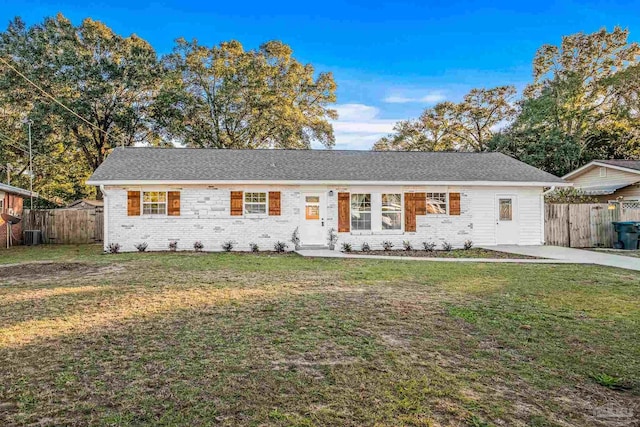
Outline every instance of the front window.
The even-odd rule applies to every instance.
[[[244,204],[245,214],[266,214],[267,210],[267,198],[266,193],[262,192],[244,192]]]
[[[446,214],[447,210],[447,193],[432,193],[426,193],[426,214]]]
[[[387,230],[400,230],[401,228],[402,211],[401,198],[401,194],[382,194],[382,229]]]
[[[371,230],[371,194],[351,194],[351,226],[352,230]]]
[[[152,191],[150,192],[143,192],[143,214],[148,215],[166,215],[167,207],[167,192]]]

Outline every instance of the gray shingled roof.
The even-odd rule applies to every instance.
[[[615,160],[597,160],[597,162],[611,165],[640,171],[640,160],[619,160],[613,159]]]
[[[231,181],[387,181],[423,182],[444,181],[493,181],[563,183],[562,179],[499,153],[402,152],[349,151],[331,150],[240,150],[163,148],[135,148],[116,148],[88,180],[91,184],[114,182],[123,183],[141,181],[210,181],[214,182]]]

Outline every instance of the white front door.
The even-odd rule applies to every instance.
[[[496,244],[518,244],[519,240],[519,227],[518,214],[517,197],[514,195],[496,195]]]
[[[306,192],[302,194],[302,202],[300,228],[300,237],[301,245],[324,245],[327,243],[325,233],[326,205],[326,201],[324,192]]]

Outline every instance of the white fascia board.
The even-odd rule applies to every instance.
[[[573,177],[580,174],[584,172],[588,169],[592,167],[604,167],[612,169],[631,173],[640,174],[639,170],[609,164],[596,161],[593,161],[569,173],[562,177],[562,179],[567,179]]]
[[[209,180],[125,180],[97,181],[89,180],[86,184],[95,186],[104,185],[220,185],[315,185],[338,186],[435,186],[479,186],[502,187],[506,186],[511,187],[530,187],[573,186],[573,183],[565,182],[527,182],[505,181],[338,181],[334,180],[318,181],[304,180],[306,181],[288,180],[221,180],[217,181]]]

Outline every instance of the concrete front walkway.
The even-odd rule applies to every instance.
[[[573,263],[588,264],[593,264],[614,267],[623,268],[631,270],[640,271],[640,259],[636,258],[578,249],[554,246],[528,246],[506,245],[499,245],[497,246],[482,246],[482,248],[492,250],[515,254],[548,258],[558,261],[564,261]]]
[[[411,261],[449,262],[469,262],[492,263],[522,263],[555,264],[571,264],[577,262],[573,261],[550,259],[513,259],[479,258],[443,258],[417,257],[377,255],[366,255],[354,253],[344,253],[337,250],[333,251],[326,249],[300,249],[295,252],[304,257],[340,258],[345,259],[371,259],[388,260]]]

